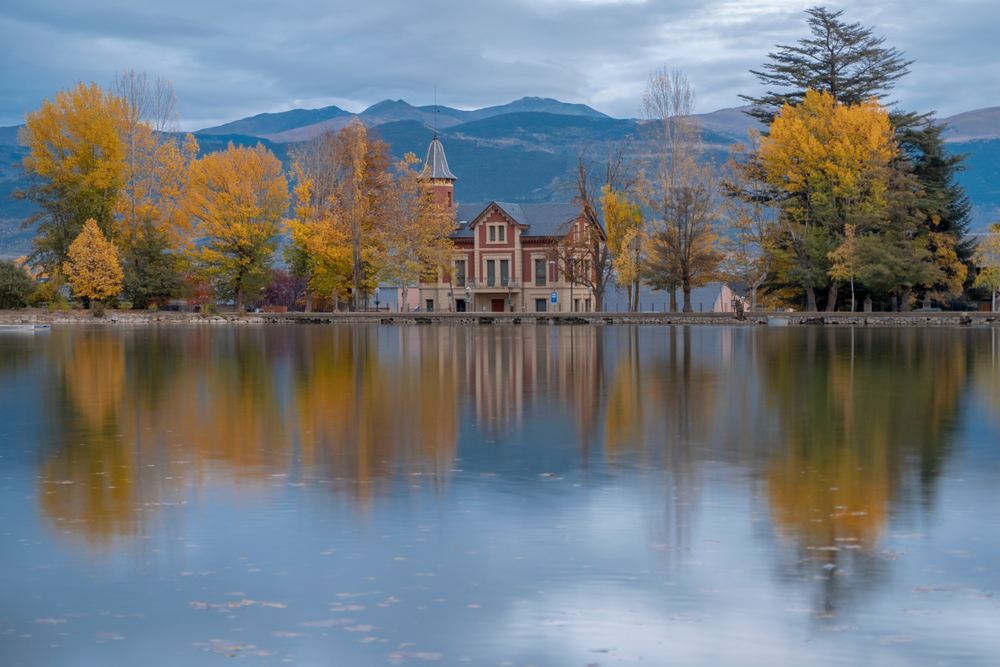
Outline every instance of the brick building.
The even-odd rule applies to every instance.
[[[560,241],[572,234],[585,239],[588,224],[579,206],[566,203],[520,204],[497,202],[470,204],[454,203],[454,184],[457,179],[449,170],[443,146],[435,134],[427,152],[423,175],[434,186],[439,202],[455,212],[457,227],[450,237],[457,249],[453,260],[456,278],[453,285],[443,271],[437,283],[420,283],[420,311],[559,312],[588,312],[594,310],[594,300],[589,288],[578,282],[571,283],[566,275],[578,275],[590,269],[581,260],[568,267],[557,257],[556,248]]]

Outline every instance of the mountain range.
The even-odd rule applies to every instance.
[[[297,145],[329,130],[335,131],[356,118],[373,128],[398,157],[410,151],[422,159],[435,130],[445,147],[451,169],[457,175],[456,198],[462,201],[542,202],[568,200],[578,157],[585,149],[597,160],[606,142],[632,136],[641,145],[642,123],[635,119],[614,119],[583,104],[568,104],[549,98],[526,97],[509,104],[465,111],[443,106],[415,107],[401,100],[380,102],[355,115],[337,107],[261,114],[193,132],[203,154],[221,150],[231,142],[238,145],[264,144],[287,166]],[[944,135],[953,151],[968,155],[961,181],[967,190],[974,207],[974,229],[981,230],[996,219],[1000,201],[1000,106],[963,113],[940,120],[949,126]],[[17,145],[17,127],[0,127],[0,255],[21,254],[30,249],[31,230],[19,230],[19,224],[31,211],[29,204],[6,199],[21,184],[16,164],[24,154],[24,148]],[[738,107],[700,115],[704,140],[713,159],[722,161],[730,144],[745,138],[748,129],[756,123]]]

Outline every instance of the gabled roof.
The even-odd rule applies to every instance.
[[[449,170],[443,146],[435,134],[429,146],[424,164],[424,168],[422,174],[424,178],[449,180],[453,181],[458,180]]]
[[[521,238],[562,236],[566,233],[568,224],[579,217],[581,210],[577,204],[566,203],[522,204],[499,202],[492,202],[488,204],[457,204],[456,209],[456,216],[459,226],[450,238],[473,238],[473,233],[469,226],[491,206],[496,206],[509,218],[523,228]]]

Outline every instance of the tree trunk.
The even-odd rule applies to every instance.
[[[818,310],[814,288],[813,288],[811,284],[805,287],[807,302],[806,308],[807,312],[815,312]]]
[[[672,287],[670,291],[670,295],[669,306],[671,313],[677,313],[677,291],[676,287]]]
[[[898,302],[897,297],[894,292],[891,296],[891,312],[898,312]]]
[[[683,290],[683,312],[694,312],[691,304],[691,292],[692,290],[689,281],[684,281],[682,286]]]
[[[865,313],[871,313],[873,310],[873,304],[870,293],[865,297],[863,309]]]
[[[827,312],[835,312],[837,303],[838,291],[839,285],[838,281],[832,281],[828,291],[828,298],[825,310]]]
[[[311,290],[307,290],[305,296],[305,312],[308,313],[312,312],[313,305],[312,301],[313,297]]]
[[[900,311],[905,312],[910,312],[910,298],[912,287],[910,286],[903,286],[902,290]]]

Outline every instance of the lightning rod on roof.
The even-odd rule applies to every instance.
[[[434,116],[433,114],[434,122],[434,139],[437,140],[437,122],[439,111],[437,103],[436,85],[435,83],[434,90]]]

